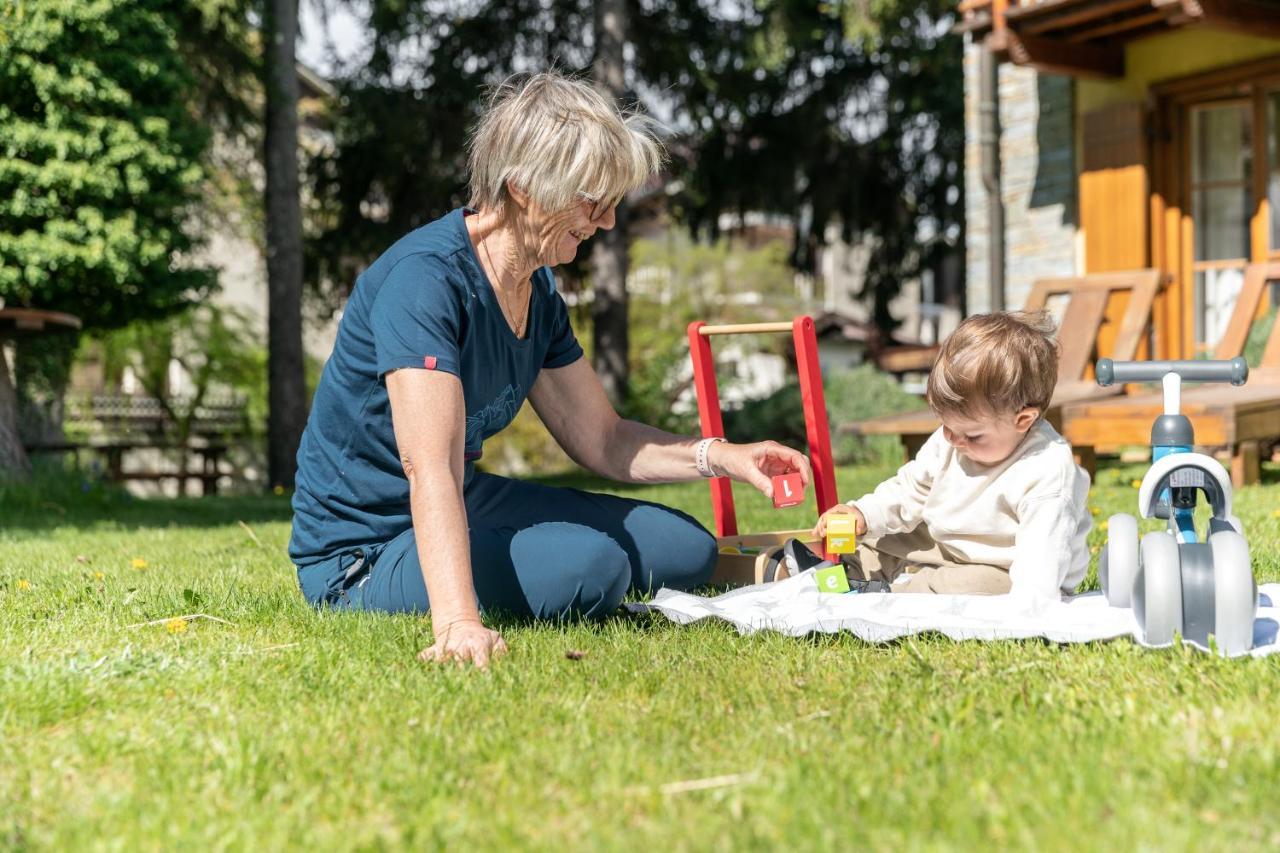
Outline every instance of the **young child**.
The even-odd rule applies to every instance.
[[[1091,522],[1086,503],[1090,478],[1074,461],[1071,446],[1042,418],[1057,382],[1058,351],[1049,315],[1014,312],[978,315],[966,319],[944,343],[927,383],[927,402],[944,424],[927,441],[916,457],[867,496],[829,509],[819,520],[814,534],[824,536],[827,519],[838,513],[853,513],[860,537],[857,552],[846,560],[851,576],[893,582],[893,592],[1005,594],[1057,599],[1073,590],[1085,575],[1089,559],[1085,540]]]

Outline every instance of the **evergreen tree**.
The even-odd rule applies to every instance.
[[[872,250],[863,295],[871,295],[876,323],[887,330],[894,324],[887,307],[904,281],[961,244],[963,216],[963,77],[961,41],[949,33],[953,12],[951,0],[760,0],[739,4],[734,15],[727,6],[688,0],[668,0],[659,7],[640,3],[631,28],[637,64],[654,90],[670,94],[676,103],[681,142],[673,146],[683,189],[674,199],[678,217],[698,233],[714,237],[722,214],[758,211],[785,214],[794,224],[793,266],[812,272],[832,222],[847,242],[868,237]]]
[[[795,223],[794,267],[812,271],[832,223],[848,241],[867,238],[873,251],[865,285],[881,327],[893,325],[887,307],[903,281],[956,248],[962,238],[963,79],[959,38],[949,35],[954,5],[948,0],[748,0],[734,2],[623,0],[630,53],[627,99],[639,99],[654,115],[670,117],[674,214],[697,234],[715,236],[722,214],[756,211],[786,215]],[[318,230],[308,279],[340,297],[360,268],[407,231],[465,202],[465,133],[474,122],[483,86],[517,71],[555,67],[588,75],[599,53],[592,37],[596,6],[587,0],[483,0],[460,7],[418,0],[373,0],[371,60],[340,81],[344,96],[335,155],[316,163]]]

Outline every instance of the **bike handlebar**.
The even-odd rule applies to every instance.
[[[1245,384],[1249,370],[1246,360],[1242,356],[1227,360],[1168,360],[1115,362],[1107,358],[1099,359],[1096,366],[1096,376],[1099,386],[1109,386],[1116,382],[1132,382],[1159,381],[1168,373],[1177,373],[1183,381],[1200,382],[1228,382],[1237,386]]]

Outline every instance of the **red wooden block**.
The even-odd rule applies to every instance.
[[[775,508],[782,508],[796,505],[802,503],[805,498],[801,473],[791,473],[772,477],[773,495],[773,501]]]

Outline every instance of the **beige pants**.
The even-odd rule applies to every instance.
[[[847,556],[845,562],[851,577],[892,582],[901,575],[909,573],[911,579],[891,585],[894,593],[968,594],[998,595],[1010,593],[1011,583],[1008,571],[991,565],[958,562],[946,548],[933,540],[923,522],[909,533],[887,535],[876,539],[859,540],[856,553]]]

